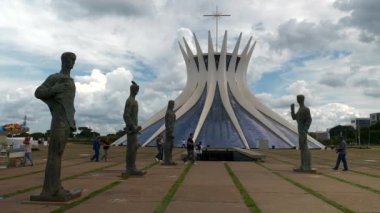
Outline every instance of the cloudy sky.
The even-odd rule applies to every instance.
[[[51,116],[46,105],[34,97],[34,90],[51,74],[60,71],[60,54],[66,51],[76,52],[77,62],[72,72],[77,88],[75,103],[77,126],[86,126],[102,133],[114,132],[124,127],[122,116],[125,101],[129,94],[130,79],[137,81],[141,87],[138,97],[140,123],[144,121],[180,94],[186,82],[185,65],[178,47],[178,41],[184,37],[192,42],[192,33],[196,34],[204,50],[206,50],[208,29],[214,34],[215,21],[202,15],[214,13],[217,4],[220,11],[232,16],[221,19],[219,36],[227,29],[230,52],[239,34],[243,33],[243,45],[251,35],[257,42],[248,73],[248,81],[252,91],[261,101],[289,120],[289,107],[299,93],[305,94],[307,104],[311,109],[313,120],[311,130],[323,130],[338,124],[347,124],[352,117],[368,117],[369,113],[380,112],[380,4],[379,0],[324,0],[320,1],[304,0],[283,1],[279,0],[217,0],[211,1],[191,0],[107,0],[1,0],[0,5],[0,123],[21,122],[25,113],[32,132],[49,129]]]

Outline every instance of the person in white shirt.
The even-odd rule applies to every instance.
[[[33,165],[34,167],[34,163],[31,156],[32,150],[31,151],[31,146],[30,142],[31,138],[30,136],[26,136],[23,143],[24,143],[24,152],[25,152],[24,156],[24,160],[23,165],[26,166],[27,164],[27,160],[30,161],[32,167]]]

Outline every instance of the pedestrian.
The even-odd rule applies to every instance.
[[[92,156],[91,161],[95,160],[97,163],[99,160],[99,156],[100,148],[101,144],[100,146],[100,140],[98,136],[94,141],[93,144],[94,155]]]
[[[32,151],[31,148],[31,143],[30,145],[31,138],[30,136],[26,136],[24,139],[23,143],[24,145],[24,160],[23,165],[26,166],[27,162],[27,160],[29,160],[31,164],[31,166],[34,166],[34,163],[31,156]]]
[[[185,148],[186,148],[186,140],[184,138],[182,141],[182,146],[180,147]]]
[[[155,160],[158,162],[163,160],[163,146],[164,142],[162,134],[159,134],[156,139],[156,144],[158,152],[156,156],[155,155]]]
[[[107,161],[108,157],[108,151],[110,147],[110,143],[108,137],[106,137],[103,143],[103,149],[104,153],[102,157],[101,156],[101,160]]]
[[[346,152],[347,146],[347,144],[343,137],[344,136],[340,136],[341,141],[339,145],[336,150],[336,153],[338,153],[338,155],[335,167],[332,169],[337,170],[338,170],[340,162],[342,161],[343,163],[344,168],[343,171],[348,171],[348,167],[346,157],[347,150]]]
[[[197,160],[201,160],[203,145],[202,147],[202,143],[200,140],[196,145],[196,158]]]
[[[194,149],[194,145],[195,145],[193,140],[194,134],[192,133],[190,133],[189,138],[187,140],[187,155],[186,159],[183,160],[187,163],[186,161],[190,161],[191,160],[194,165],[195,163]]]

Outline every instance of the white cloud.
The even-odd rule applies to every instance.
[[[77,62],[73,74],[76,80],[77,90],[76,104],[78,125],[89,126],[101,132],[112,131],[123,127],[122,113],[125,101],[129,94],[130,79],[137,79],[142,89],[137,98],[141,107],[140,116],[143,121],[167,104],[167,100],[176,98],[186,83],[185,65],[177,44],[184,36],[194,53],[193,32],[195,32],[203,51],[207,52],[207,35],[209,28],[214,39],[214,20],[202,16],[213,12],[217,3],[220,11],[232,15],[221,19],[219,26],[219,45],[224,29],[228,29],[228,47],[231,51],[240,32],[243,32],[241,47],[246,44],[250,35],[257,43],[248,73],[248,80],[250,85],[260,81],[268,73],[286,73],[277,83],[255,95],[277,110],[287,109],[289,104],[295,101],[295,95],[301,93],[306,96],[306,102],[313,108],[349,115],[365,115],[377,111],[380,104],[378,88],[380,84],[379,44],[379,25],[373,21],[379,15],[376,9],[380,2],[373,0],[363,3],[361,1],[331,0],[320,2],[297,0],[283,4],[277,0],[259,1],[218,1],[177,1],[173,0],[131,1],[112,0],[106,4],[101,1],[15,1],[0,1],[0,72],[2,76],[0,83],[0,97],[2,101],[0,108],[0,122],[21,120],[25,113],[29,115],[32,129],[44,130],[49,127],[50,119],[46,106],[32,95],[34,90],[50,73],[59,71],[59,55],[65,51],[74,51],[77,55]],[[315,115],[314,123],[321,119],[325,125],[342,121],[341,117]]]

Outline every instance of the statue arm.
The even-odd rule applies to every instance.
[[[57,75],[54,74],[50,76],[43,82],[43,84],[38,87],[35,92],[35,97],[39,99],[44,100],[57,97],[59,99],[56,95],[60,93],[64,93],[66,90],[70,89],[71,86],[67,79],[63,78],[61,78]]]
[[[165,126],[167,130],[172,131],[173,131],[174,127],[175,118],[171,115],[168,112],[165,116]]]
[[[305,132],[307,133],[309,128],[310,128],[312,122],[311,113],[310,115],[310,110],[307,110],[307,114],[305,122]]]
[[[36,89],[35,93],[35,97],[42,100],[47,99],[48,99],[54,96],[55,92],[53,90],[53,86],[55,83],[57,79],[52,76],[50,76]]]
[[[129,101],[127,99],[125,106],[123,117],[126,124],[127,130],[134,132],[136,132],[138,128],[134,123],[131,116],[130,117],[131,113],[131,107],[132,107]]]
[[[291,104],[291,116],[293,120],[296,120],[297,119],[297,115],[294,110],[294,104]]]

